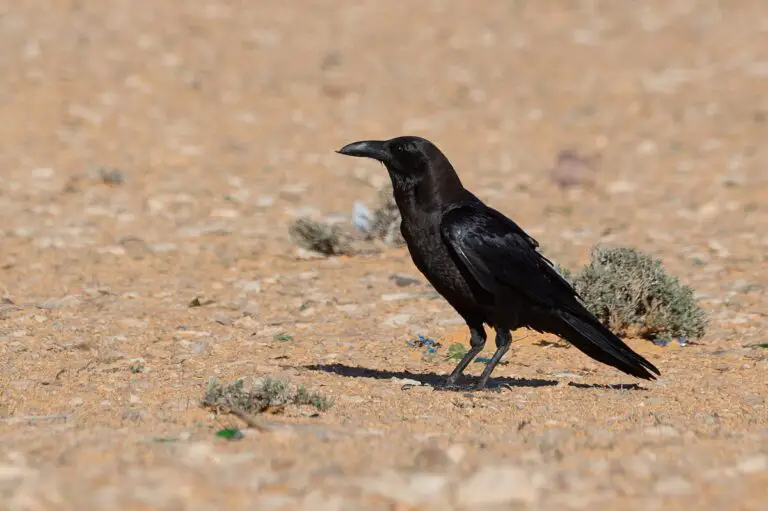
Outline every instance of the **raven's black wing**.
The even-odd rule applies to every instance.
[[[450,210],[443,216],[440,227],[443,240],[480,286],[495,297],[497,301],[503,303],[506,294],[523,295],[536,304],[543,307],[566,307],[570,305],[581,305],[574,299],[578,294],[556,271],[552,263],[537,251],[539,243],[526,233],[514,222],[499,212],[488,207],[476,205],[465,205]]]
[[[531,325],[560,335],[583,352],[597,360],[639,377],[649,379],[654,377],[648,371],[659,372],[652,364],[634,352],[595,318],[581,303],[575,290],[554,268],[551,262],[537,251],[538,243],[511,220],[499,212],[480,204],[470,204],[453,208],[443,215],[440,227],[442,238],[458,263],[474,279],[475,283],[492,295],[499,306],[515,302],[522,298],[536,311],[538,324]]]

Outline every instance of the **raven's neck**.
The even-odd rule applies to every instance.
[[[430,169],[417,180],[402,179],[393,175],[393,188],[394,198],[402,214],[422,212],[440,212],[452,204],[464,201],[468,194],[453,168],[449,166],[446,168]]]

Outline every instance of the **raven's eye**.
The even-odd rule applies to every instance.
[[[395,146],[395,150],[400,153],[405,152],[405,148],[403,144],[398,144]]]

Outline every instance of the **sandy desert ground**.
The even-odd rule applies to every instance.
[[[768,510],[768,348],[768,290],[768,5],[763,0],[535,1],[279,1],[5,0],[0,2],[0,293],[0,508],[11,510],[161,509],[366,510],[624,509]],[[596,244],[633,246],[662,258],[667,269],[694,288],[711,321],[705,337],[684,347],[627,340],[663,371],[656,382],[641,382],[592,361],[553,337],[518,330],[512,349],[494,375],[501,392],[438,392],[433,387],[454,365],[443,356],[449,343],[468,341],[467,330],[446,302],[435,296],[401,247],[353,257],[310,258],[290,243],[287,226],[298,216],[343,218],[357,200],[370,204],[388,177],[381,165],[334,154],[347,141],[407,134],[425,135],[446,151],[469,189],[522,225],[557,263],[577,269]],[[328,412],[293,406],[267,418],[274,430],[264,434],[198,405],[209,382],[266,376],[286,378],[335,399]],[[550,177],[558,155],[567,149],[595,157],[586,183],[563,190]],[[420,333],[443,345],[434,357],[407,345]],[[214,434],[224,427],[241,427],[245,438],[227,442]]]

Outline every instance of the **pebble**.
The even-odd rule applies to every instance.
[[[615,436],[614,433],[608,430],[600,428],[595,428],[597,429],[592,429],[588,432],[589,444],[594,447],[601,448],[607,448],[611,447],[614,443]]]
[[[143,328],[147,327],[147,322],[145,321],[132,318],[124,318],[117,321],[118,325],[122,328],[128,329],[139,328]]]
[[[256,199],[255,205],[260,208],[267,208],[273,205],[276,199],[272,196],[261,196]]]
[[[234,219],[239,217],[240,213],[236,210],[232,208],[220,208],[212,211],[209,215],[213,218],[226,219]]]
[[[414,466],[419,469],[432,471],[445,469],[449,467],[453,464],[453,460],[449,456],[444,450],[437,447],[429,447],[420,451],[414,458]]]
[[[406,314],[400,314],[394,315],[388,317],[382,324],[383,326],[391,328],[406,325],[409,321],[412,315]]]
[[[119,243],[125,251],[126,255],[133,259],[142,259],[151,253],[149,246],[142,239],[135,237],[126,237],[119,240]]]
[[[259,322],[249,316],[244,316],[233,322],[236,327],[248,330],[253,330],[259,326]]]
[[[608,193],[613,194],[621,194],[633,192],[636,187],[634,183],[627,181],[620,181],[614,181],[608,184],[607,189]]]
[[[217,313],[215,314],[214,315],[214,320],[218,323],[222,325],[228,326],[233,324],[235,320],[231,317],[221,313]]]
[[[624,458],[620,461],[622,469],[627,473],[637,478],[649,478],[653,472],[653,467],[651,461],[642,455],[636,455]]]
[[[388,499],[414,506],[428,502],[432,504],[448,486],[448,479],[445,475],[422,472],[410,473],[408,474],[392,471],[376,476],[362,479],[358,483],[363,490],[380,495]]]
[[[261,293],[261,282],[258,280],[240,280],[234,283],[235,287],[242,290],[247,293]]]
[[[449,458],[452,462],[457,464],[461,462],[465,457],[467,453],[467,449],[463,445],[459,444],[453,444],[446,449],[446,453]]]
[[[407,275],[399,274],[391,274],[390,279],[399,287],[404,287],[412,285],[417,285],[422,282],[418,279]]]
[[[206,350],[209,345],[208,341],[198,341],[190,343],[189,347],[189,351],[193,354],[202,354]]]
[[[743,458],[737,465],[737,470],[744,474],[753,474],[768,471],[768,456],[764,454],[758,454]]]
[[[394,377],[390,379],[392,383],[403,386],[407,385],[412,386],[420,386],[423,384],[422,383],[416,380],[407,378],[398,378]]]
[[[671,426],[665,425],[659,425],[657,426],[653,426],[647,427],[643,430],[643,434],[650,437],[661,438],[669,438],[678,437],[680,434],[678,430]]]
[[[178,245],[174,243],[166,242],[164,243],[159,243],[150,245],[150,250],[155,254],[175,252],[178,251]]]
[[[390,293],[381,295],[381,299],[384,301],[396,301],[412,299],[416,297],[416,294],[404,292],[398,293]]]
[[[54,310],[66,308],[72,308],[76,307],[81,303],[80,299],[76,296],[72,295],[68,295],[60,299],[52,299],[41,302],[36,305],[41,309],[50,310]]]
[[[258,303],[248,300],[243,303],[239,309],[244,315],[253,317],[258,315],[259,311],[259,307]]]
[[[459,486],[456,495],[457,503],[461,506],[491,506],[512,503],[533,504],[538,500],[542,484],[542,478],[528,469],[512,465],[490,466],[481,468]]]
[[[692,490],[692,484],[685,479],[679,476],[671,476],[658,481],[655,486],[656,493],[663,495],[682,495],[688,493]]]

